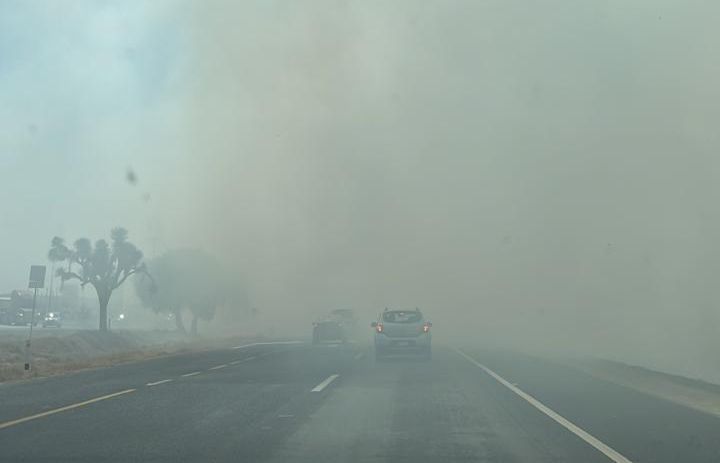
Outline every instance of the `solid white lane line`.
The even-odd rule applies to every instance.
[[[235,365],[243,363],[256,359],[258,357],[253,356],[242,359],[233,361],[228,364],[233,365]]]
[[[339,377],[339,375],[337,374],[333,374],[327,378],[311,390],[311,392],[320,392],[324,390],[329,384]]]
[[[209,368],[209,371],[213,370],[217,370],[225,368],[229,365],[225,364],[221,364],[223,365],[219,365]]]
[[[163,380],[157,381],[155,382],[147,383],[146,386],[154,386],[165,383],[173,381],[173,379],[165,379]]]
[[[551,409],[530,395],[520,389],[487,367],[483,365],[459,349],[455,349],[459,354],[471,363],[478,367],[488,374],[501,384],[509,389],[517,395],[525,400],[537,409],[599,451],[615,463],[632,463],[631,461],[607,445],[574,424]]]
[[[108,399],[130,393],[137,390],[133,388],[95,398],[81,402],[44,412],[10,421],[2,423],[0,423],[0,429],[6,428],[25,422],[44,417],[65,411],[77,408]]]
[[[276,341],[274,342],[260,342],[243,345],[232,347],[232,349],[241,349],[255,346],[272,345],[286,345],[303,344],[303,341]]]
[[[189,377],[201,374],[201,372],[200,371],[197,371],[193,372],[181,375],[183,377]]]

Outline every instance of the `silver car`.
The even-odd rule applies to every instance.
[[[380,359],[387,354],[398,353],[411,353],[418,354],[427,359],[431,359],[431,336],[430,329],[432,324],[426,320],[419,309],[409,310],[392,310],[386,309],[378,317],[377,321],[371,323],[371,327],[375,328],[374,339],[376,359]]]

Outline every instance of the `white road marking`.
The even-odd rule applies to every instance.
[[[163,380],[157,381],[155,382],[147,383],[146,386],[154,386],[165,383],[173,381],[173,379],[165,379]]]
[[[362,358],[364,354],[362,352],[360,352],[358,353],[354,356],[355,361],[356,360],[358,360]]]
[[[276,341],[274,342],[260,342],[243,345],[232,347],[232,349],[241,349],[255,346],[270,345],[284,345],[303,344],[303,341]]]
[[[630,460],[557,413],[530,395],[520,389],[487,367],[483,365],[459,349],[455,349],[459,354],[471,363],[478,367],[488,374],[501,384],[509,389],[517,395],[525,400],[537,409],[561,425],[606,456],[615,463],[632,463]]]
[[[337,374],[333,374],[327,378],[311,390],[311,392],[320,392],[324,390],[329,384],[339,377],[339,375]]]
[[[209,368],[209,371],[213,370],[217,370],[225,368],[229,365],[225,364],[221,364],[223,365],[219,365]]]
[[[229,362],[230,365],[235,365],[248,362],[257,358],[256,356],[252,356],[246,358]]]
[[[136,391],[136,389],[129,389],[118,392],[95,398],[74,404],[55,409],[18,419],[2,423],[0,423],[0,429],[6,428],[25,422],[44,417],[65,411],[77,408],[108,399],[130,393]]]
[[[183,377],[189,377],[201,374],[201,372],[200,371],[197,371],[193,372],[181,375]]]
[[[277,416],[279,417],[277,418],[294,418],[294,415],[288,414],[282,414]]]

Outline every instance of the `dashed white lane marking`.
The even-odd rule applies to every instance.
[[[459,349],[455,349],[459,354],[471,363],[478,367],[488,374],[501,384],[509,389],[517,395],[525,400],[537,409],[561,425],[606,456],[615,463],[633,463],[621,454],[599,440],[563,417],[530,395],[520,389],[487,367],[483,365]]]
[[[222,369],[227,367],[229,365],[225,364],[220,364],[222,365],[219,365],[209,368],[209,371]]]
[[[200,371],[197,371],[193,372],[181,375],[183,377],[189,377],[201,374],[201,372]]]
[[[332,375],[331,375],[319,384],[312,389],[311,392],[319,392],[323,391],[326,387],[336,379],[340,376],[338,374],[334,374]]]
[[[256,359],[258,357],[252,356],[247,358],[236,360],[228,363],[231,365],[235,365],[243,363]]]
[[[355,361],[356,360],[358,360],[362,358],[364,354],[362,352],[360,352],[358,353],[354,356]]]
[[[55,409],[36,414],[6,422],[0,424],[0,429],[6,428],[25,422],[44,417],[65,411],[77,408],[108,399],[137,391],[133,388],[91,399],[81,402]]]
[[[155,382],[147,383],[146,386],[154,386],[173,381],[173,379],[166,379],[158,381]]]
[[[260,342],[243,345],[237,346],[232,347],[232,349],[241,349],[255,346],[270,345],[284,345],[303,344],[303,341],[277,341],[273,342]]]
[[[293,418],[294,416],[295,415],[287,414],[282,414],[277,416],[279,417],[277,418]]]

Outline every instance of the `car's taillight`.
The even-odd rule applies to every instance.
[[[376,326],[376,329],[377,333],[383,333],[383,329],[384,329],[382,324],[380,323],[379,322]]]
[[[426,323],[425,323],[422,328],[423,333],[428,333],[430,330],[430,325]]]

